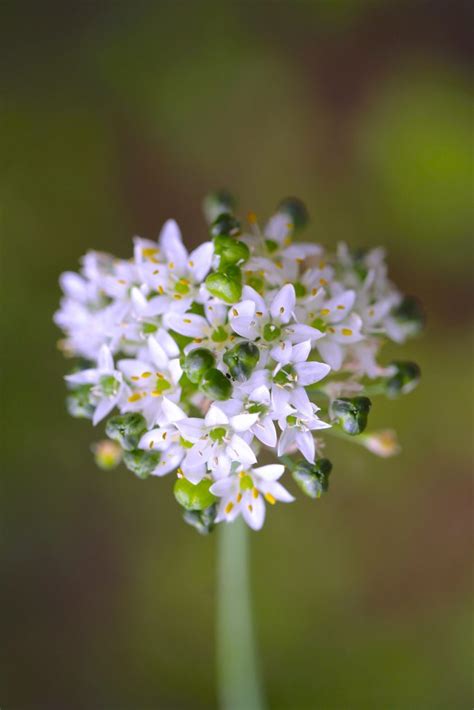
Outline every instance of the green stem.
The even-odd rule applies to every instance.
[[[264,704],[259,672],[252,618],[249,578],[249,558],[248,551],[249,531],[243,520],[239,519],[232,524],[224,523],[218,526],[218,599],[217,644],[218,682],[219,706],[222,710],[263,710]]]

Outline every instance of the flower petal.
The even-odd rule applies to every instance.
[[[270,307],[270,312],[273,319],[282,323],[288,323],[292,316],[295,307],[296,297],[294,288],[292,284],[285,284],[278,292],[275,296]]]
[[[331,368],[327,364],[314,361],[299,363],[293,365],[298,377],[298,384],[302,386],[308,386],[324,378],[329,372]]]

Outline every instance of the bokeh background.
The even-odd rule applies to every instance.
[[[421,363],[423,385],[406,399],[375,403],[371,425],[397,427],[404,452],[387,462],[345,442],[327,445],[335,466],[328,496],[272,510],[263,531],[252,535],[252,568],[256,618],[269,705],[272,710],[348,709],[441,710],[472,708],[472,610],[471,360],[472,116],[470,101],[472,18],[467,1],[389,2],[373,0],[241,2],[0,2],[0,231],[2,242],[2,354],[1,599],[2,623],[0,698],[1,708],[52,708],[195,709],[216,707],[214,668],[215,535],[204,539],[183,523],[172,495],[172,479],[139,481],[124,469],[97,471],[89,447],[102,433],[65,414],[64,364],[51,318],[59,299],[58,276],[91,247],[128,256],[133,234],[154,238],[165,218],[176,216],[191,247],[207,237],[200,202],[210,187],[228,186],[238,197],[242,209],[266,217],[280,198],[293,193],[305,199],[313,220],[306,236],[330,246],[342,239],[355,246],[387,245],[392,275],[403,289],[422,298],[429,318],[425,337],[404,347],[403,356]]]

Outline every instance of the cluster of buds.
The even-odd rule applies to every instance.
[[[125,261],[96,251],[85,254],[80,273],[65,272],[60,281],[64,296],[54,321],[66,333],[60,348],[77,362],[67,378],[69,412],[74,416],[91,418],[94,425],[104,420],[107,439],[93,448],[97,464],[108,469],[121,461],[140,478],[175,473],[174,497],[184,509],[184,520],[206,533],[218,522],[230,522],[240,515],[255,530],[264,523],[266,504],[295,500],[279,480],[287,468],[304,494],[316,499],[327,489],[331,463],[321,455],[324,447],[321,433],[355,437],[372,452],[385,456],[398,451],[396,439],[391,432],[365,432],[371,402],[367,394],[385,394],[390,397],[411,391],[419,379],[419,368],[412,362],[379,363],[379,354],[384,341],[401,342],[420,331],[424,320],[416,300],[402,295],[387,278],[383,249],[354,252],[342,243],[332,252],[313,242],[293,242],[294,235],[305,227],[308,219],[304,205],[295,198],[284,199],[262,229],[251,212],[244,223],[235,217],[233,200],[223,191],[207,197],[203,207],[209,223],[210,239],[188,254],[175,220],[166,221],[156,242],[135,237],[133,258]],[[266,462],[272,453],[278,463]]]

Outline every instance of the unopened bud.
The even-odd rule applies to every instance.
[[[407,335],[417,335],[423,329],[425,322],[425,315],[420,303],[415,297],[410,296],[406,296],[394,310],[393,315],[398,322],[402,325]]]
[[[191,351],[185,356],[183,364],[183,371],[191,382],[197,384],[199,383],[206,372],[215,365],[215,358],[211,351],[205,348],[198,348]]]
[[[307,224],[309,220],[309,216],[306,207],[302,201],[294,197],[288,197],[281,201],[278,206],[277,211],[282,213],[287,214],[295,230],[303,229]]]
[[[331,413],[333,418],[337,419],[343,430],[350,435],[355,435],[359,434],[366,428],[368,415],[371,407],[371,401],[366,397],[343,398],[335,399],[331,406]]]
[[[183,477],[176,480],[174,487],[174,494],[176,499],[180,505],[189,511],[202,511],[215,503],[217,499],[209,490],[213,482],[205,478],[196,485]]]
[[[137,449],[133,451],[125,451],[123,456],[124,462],[128,469],[138,477],[145,480],[157,467],[159,463],[161,455],[159,451],[153,451]]]
[[[233,348],[225,353],[223,357],[224,362],[227,366],[232,377],[240,381],[248,379],[258,362],[260,356],[260,352],[257,346],[250,342],[245,342],[237,345]]]
[[[248,247],[245,243],[227,235],[215,236],[213,241],[215,253],[220,257],[220,269],[232,264],[240,265],[248,260],[250,256],[250,251]]]
[[[231,396],[232,390],[232,384],[221,371],[215,368],[209,368],[200,381],[200,390],[211,399],[216,400],[227,400]]]
[[[216,237],[221,235],[234,236],[239,235],[241,231],[240,222],[232,215],[228,213],[222,213],[213,221],[210,228],[210,232],[213,237]]]
[[[223,271],[215,272],[208,275],[205,282],[208,291],[214,296],[228,303],[235,303],[239,301],[242,293],[242,277],[241,270],[236,265],[230,265]]]
[[[209,223],[211,224],[222,214],[231,214],[235,208],[235,201],[232,195],[227,190],[221,189],[223,190],[218,190],[211,193],[206,196],[203,202],[203,208],[205,216]]]
[[[74,417],[79,418],[85,418],[92,419],[95,408],[90,396],[91,394],[92,385],[85,384],[75,388],[70,391],[66,399],[66,406],[69,414]]]
[[[329,459],[321,458],[316,461],[314,465],[306,461],[302,461],[296,464],[292,472],[292,476],[299,487],[306,495],[312,498],[319,498],[323,492],[327,492],[329,485],[329,476],[332,469],[332,465]]]
[[[191,510],[184,510],[183,517],[184,521],[195,528],[201,535],[209,534],[213,529],[215,525],[215,520],[217,513],[217,508],[216,503],[201,511]]]
[[[407,394],[414,390],[420,381],[421,373],[419,366],[416,363],[407,361],[400,361],[391,363],[392,367],[396,368],[396,373],[387,379],[386,384],[387,393],[389,397],[397,397],[398,395]]]
[[[119,443],[126,451],[131,451],[136,449],[141,438],[147,429],[146,421],[142,415],[138,413],[126,413],[128,414],[114,416],[108,419],[106,426],[106,433],[109,438]]]

